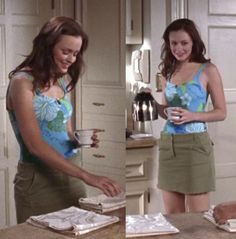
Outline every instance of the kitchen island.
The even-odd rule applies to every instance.
[[[119,217],[120,221],[116,223],[97,230],[90,232],[86,234],[77,236],[69,235],[64,235],[51,230],[46,229],[42,229],[28,224],[29,223],[24,223],[20,224],[4,229],[0,230],[0,239],[69,239],[74,238],[85,239],[83,238],[90,239],[100,239],[98,238],[107,239],[124,239],[125,237],[125,208],[121,208],[121,209],[108,213],[105,214],[108,215],[114,215]]]

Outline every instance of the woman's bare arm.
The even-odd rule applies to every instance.
[[[113,181],[105,177],[102,177],[91,174],[66,160],[55,150],[43,140],[41,136],[41,132],[34,112],[33,103],[33,99],[34,95],[32,89],[32,84],[29,80],[22,78],[17,78],[11,80],[9,91],[9,95],[12,108],[16,116],[17,123],[22,137],[25,144],[30,152],[39,158],[44,162],[50,166],[67,174],[71,176],[76,177],[84,181],[88,184],[97,187],[101,189],[105,194],[113,196],[122,191],[119,185]]]

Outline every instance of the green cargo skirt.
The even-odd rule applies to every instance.
[[[33,215],[38,215],[47,213],[63,209],[72,206],[78,206],[78,199],[86,196],[85,187],[82,181],[78,179],[69,176],[59,171],[53,169],[45,165],[41,165],[37,164],[19,161],[14,181],[14,191],[16,210],[17,222],[21,223]],[[74,161],[77,159],[70,159],[70,161]]]
[[[159,158],[158,181],[158,187],[163,190],[177,192],[185,194],[196,194],[215,191],[215,169],[213,148],[213,144],[207,132],[201,133],[194,133],[182,135],[174,135],[161,133],[159,148]]]

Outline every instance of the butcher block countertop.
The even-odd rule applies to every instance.
[[[125,237],[125,208],[121,208],[121,209],[108,213],[105,214],[108,215],[115,215],[119,217],[121,221],[111,225],[105,227],[88,233],[83,235],[76,236],[64,235],[47,229],[43,229],[27,224],[29,223],[24,223],[20,224],[4,229],[0,230],[0,239],[69,239],[73,238],[84,239],[84,238],[89,239],[124,239]]]

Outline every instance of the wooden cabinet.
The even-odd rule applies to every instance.
[[[82,21],[86,32],[89,38],[89,46],[85,56],[86,68],[79,91],[81,95],[76,102],[78,102],[77,113],[77,128],[97,128],[103,131],[97,134],[100,141],[99,148],[87,149],[82,149],[82,158],[83,168],[98,175],[107,176],[119,182],[125,189],[125,174],[124,170],[125,166],[125,53],[125,23],[124,19],[125,5],[125,0],[86,0],[82,2],[83,8]],[[88,186],[87,192],[89,196],[100,194],[101,191]]]
[[[153,145],[155,146],[144,148],[130,148],[126,150],[126,204],[127,202],[126,210],[126,214],[142,214],[158,212],[164,212],[162,202],[161,196],[160,192],[157,187],[158,158],[158,145]]]
[[[89,45],[85,55],[86,67],[87,68],[83,80],[82,84],[88,86],[123,87],[125,87],[125,82],[124,78],[125,72],[125,0],[83,0],[83,26],[89,38]]]
[[[126,44],[142,44],[143,42],[143,17],[143,5],[142,0],[126,0]]]

